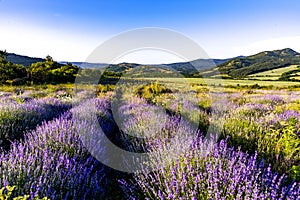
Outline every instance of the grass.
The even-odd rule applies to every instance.
[[[202,72],[201,71],[200,75],[208,74],[214,72],[216,70],[210,70]]]
[[[66,89],[70,89],[74,88],[74,84],[59,84],[55,85],[49,84],[45,84],[43,85],[39,85],[29,86],[25,85],[17,86],[4,85],[0,85],[0,91],[3,92],[13,92],[17,89],[28,90],[32,90],[37,91],[44,90],[57,91]]]
[[[300,80],[300,76],[294,76],[290,79],[293,79]]]
[[[214,75],[210,77],[216,78],[220,78],[225,77],[229,78],[231,77],[227,74],[216,74],[218,75]]]
[[[281,76],[251,76],[250,78],[264,81],[270,81],[268,80],[274,81],[278,80],[280,77]]]

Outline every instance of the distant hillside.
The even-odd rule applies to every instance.
[[[228,61],[222,64],[218,65],[218,69],[221,74],[227,74],[234,78],[243,78],[249,75],[269,70],[285,67],[296,64],[300,64],[300,54],[292,49],[286,48],[286,49],[270,51],[265,51],[254,55],[241,58],[236,58]]]
[[[62,61],[58,63],[65,64],[70,63],[84,69],[87,68],[101,68],[109,65],[105,63],[96,63],[80,62],[70,62]]]
[[[149,71],[152,71],[154,66],[160,66],[161,68],[168,69],[168,68],[173,71],[176,71],[187,77],[194,77],[199,75],[199,72],[205,71],[213,68],[218,65],[226,62],[234,58],[227,59],[199,59],[189,62],[174,63],[161,65],[151,65],[150,69],[148,64]],[[134,63],[127,63],[111,64],[99,63],[77,62],[69,62],[70,63],[84,69],[91,68],[101,68],[106,67],[105,70],[109,75],[115,73],[120,76],[121,74],[139,66],[143,66],[143,70],[147,70],[147,65],[138,64]],[[8,61],[12,62],[12,63],[24,65],[25,67],[29,67],[33,63],[39,62],[43,62],[46,60],[42,58],[34,58],[27,56],[19,55],[12,53],[8,53]],[[67,61],[62,61],[61,64],[69,63]],[[236,58],[242,58],[241,56]]]
[[[149,65],[133,63],[129,63],[109,64],[103,64],[81,63],[76,63],[72,62],[72,64],[76,64],[80,67],[85,68],[94,68],[95,66],[100,67],[105,67],[105,74],[115,76],[113,75],[121,76],[124,72],[128,72],[134,69],[141,68],[141,69],[136,70],[130,75],[135,76],[151,76],[149,77],[162,76],[165,72],[165,76],[174,76],[174,72],[179,73],[183,76],[188,77],[199,77],[199,72],[206,71],[210,69],[214,68],[219,64],[226,62],[231,59],[199,59],[189,62],[184,62],[167,64],[153,65]],[[155,70],[158,66],[160,70]]]
[[[174,71],[174,70],[185,76],[195,76],[199,74],[199,72],[214,68],[218,65],[232,59],[233,58],[228,58],[230,59],[199,59],[189,62],[172,63],[168,64],[154,65],[149,65],[133,63],[125,63],[127,62],[116,64],[95,63],[79,62],[70,62],[74,65],[76,65],[81,68],[99,68],[106,67],[105,70],[108,74],[112,74],[115,73],[120,75],[121,74],[125,72],[127,72],[138,67],[142,67],[144,71],[144,72],[148,73],[147,69],[149,69],[149,72],[154,70],[154,67],[159,67],[163,69],[168,70],[168,69]],[[62,64],[66,64],[68,62],[64,61],[63,60]]]
[[[24,67],[28,67],[33,63],[40,62],[44,62],[45,60],[46,59],[38,58],[34,58],[26,56],[19,55],[12,53],[8,53],[8,57],[7,60],[15,64],[20,64],[26,66]]]
[[[175,70],[179,72],[183,75],[188,76],[194,76],[200,72],[206,71],[216,67],[216,66],[224,63],[230,60],[235,59],[233,58],[229,58],[227,59],[199,59],[189,62],[184,62],[167,64],[166,66],[170,66],[171,67]],[[244,58],[241,56],[237,57],[235,58]]]
[[[175,71],[186,77],[199,77],[201,76],[218,78],[257,78],[263,75],[249,76],[262,72],[287,67],[293,65],[300,65],[300,53],[288,48],[284,49],[271,51],[266,51],[250,56],[241,56],[233,58],[223,59],[199,59],[189,62],[174,63],[158,65],[147,65],[132,63],[126,63],[112,64],[98,63],[76,62],[69,62],[83,69],[96,68],[105,68],[105,75],[115,77],[119,77],[123,74],[139,67],[142,67],[139,70],[131,71],[138,74],[130,74],[134,76],[136,75],[143,76],[146,72],[150,76],[161,76],[163,71],[167,76],[170,75]],[[8,60],[14,63],[23,65],[27,67],[36,62],[44,62],[46,59],[38,58],[33,58],[26,56],[17,55],[9,52],[8,56]],[[295,77],[295,71],[287,73],[292,75],[277,76],[276,80],[279,79],[290,80],[289,77]],[[271,79],[272,74],[262,78]],[[161,71],[155,69],[155,67],[160,67]],[[68,62],[59,62],[62,64],[66,64]]]

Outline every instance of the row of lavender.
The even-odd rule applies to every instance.
[[[126,197],[160,199],[281,199],[298,199],[300,192],[300,184],[296,182],[288,182],[285,176],[272,172],[271,168],[254,153],[250,155],[228,147],[226,140],[216,141],[217,135],[203,138],[194,122],[200,119],[202,126],[208,130],[218,130],[214,128],[208,128],[209,122],[206,111],[198,108],[193,104],[187,103],[179,106],[175,104],[170,109],[174,115],[163,112],[156,107],[139,98],[134,98],[120,103],[115,111],[107,98],[91,100],[83,106],[74,107],[71,111],[64,114],[58,118],[38,126],[35,130],[25,135],[25,140],[21,142],[15,142],[8,153],[2,152],[0,156],[0,185],[17,185],[14,195],[30,194],[31,197],[38,196],[42,197],[46,196],[52,199],[95,199],[112,197],[122,198],[112,191],[111,186],[121,186]],[[103,136],[98,133],[94,126],[98,121],[106,134],[126,150],[140,152],[167,152],[163,158],[166,162],[160,163],[161,158],[151,157],[150,162],[155,163],[156,170],[135,173],[133,179],[127,177],[123,179],[111,174],[118,173],[107,168],[89,154],[92,152],[106,152],[106,146],[101,141]],[[95,105],[97,118],[76,118],[76,113],[91,112],[89,105]],[[243,102],[239,107],[248,106],[247,102]],[[190,113],[182,111],[190,109]],[[136,136],[144,139],[136,140]],[[121,119],[116,121],[116,115]],[[113,179],[118,179],[119,185]],[[219,122],[214,122],[217,127]],[[87,146],[95,149],[87,149]],[[234,141],[229,139],[230,144]]]
[[[1,98],[0,101],[0,147],[7,149],[11,141],[17,140],[22,138],[24,133],[25,132],[33,129],[44,121],[47,121],[57,117],[62,113],[71,108],[71,102],[65,102],[54,98],[32,99],[28,101],[24,102],[20,102],[10,99]]]
[[[1,152],[0,157],[0,185],[7,186],[17,186],[13,192],[13,196],[29,194],[30,198],[39,197],[47,197],[51,199],[97,199],[105,198],[105,190],[108,180],[104,177],[107,171],[102,164],[93,157],[82,144],[80,137],[80,133],[91,129],[91,122],[87,120],[83,120],[72,117],[72,112],[67,111],[57,118],[48,122],[44,122],[33,131],[27,133],[24,137],[24,141],[17,141],[12,144],[9,152]],[[97,105],[99,115],[106,112],[107,106],[106,100],[96,99],[91,102]],[[83,110],[79,107],[74,109]]]
[[[237,94],[233,94],[229,97],[231,101],[229,106],[231,111],[224,115],[223,126],[221,138],[225,138],[230,137],[229,142],[230,146],[234,146],[236,148],[241,147],[242,151],[251,153],[252,155],[256,150],[260,159],[264,159],[266,163],[272,163],[272,169],[282,174],[285,173],[292,179],[300,181],[300,128],[300,103],[299,95],[297,92],[291,93],[280,91],[282,92],[276,95],[272,94],[255,94],[249,95]]]
[[[243,152],[247,152],[251,154],[258,153],[259,159],[264,159],[268,164],[272,164],[272,169],[281,173],[287,173],[289,178],[300,181],[300,125],[300,103],[299,92],[279,91],[250,91],[220,94],[213,94],[209,96],[202,92],[198,94],[198,98],[194,98],[188,102],[178,103],[166,95],[162,98],[161,96],[152,100],[153,103],[159,102],[161,104],[166,105],[167,109],[178,111],[184,116],[188,116],[190,120],[197,123],[201,131],[208,134],[214,133],[219,135],[219,139],[227,139],[228,143],[236,149],[240,147]],[[193,108],[189,105],[190,101],[197,105],[197,108]],[[194,117],[193,111],[198,117]],[[276,95],[269,93],[277,93]]]
[[[133,181],[119,180],[129,198],[172,199],[300,199],[300,183],[295,181],[290,181],[286,175],[276,173],[271,170],[271,165],[259,157],[257,151],[252,154],[243,153],[239,148],[235,149],[227,145],[228,140],[217,140],[218,134],[206,134],[206,137],[194,129],[192,121],[193,113],[185,118],[170,117],[167,121],[165,115],[157,113],[155,106],[147,104],[143,101],[139,100],[126,105],[122,108],[124,113],[128,113],[123,125],[124,132],[129,132],[133,130],[138,130],[141,135],[145,135],[149,134],[149,130],[153,130],[153,121],[155,121],[154,130],[165,130],[157,132],[155,138],[147,139],[142,147],[145,151],[150,149],[151,152],[156,151],[160,151],[166,147],[172,141],[172,147],[167,149],[167,153],[162,159],[158,159],[154,155],[151,159],[157,166],[157,170],[150,172],[136,173]],[[226,115],[218,119],[226,123],[229,115],[238,112],[231,108],[221,114]],[[210,123],[208,130],[218,130],[218,127],[221,123],[217,120]],[[198,109],[186,101],[180,107],[192,108],[190,113]],[[168,107],[178,109],[178,102],[174,101]],[[167,122],[168,126],[167,130],[160,122]],[[227,106],[237,106],[229,100]],[[198,113],[202,117],[204,111],[199,108]],[[284,118],[288,121],[293,115]],[[144,110],[147,112],[139,112],[139,110]],[[178,147],[183,149],[178,152]],[[244,106],[250,106],[245,102]],[[226,128],[219,130],[226,131]],[[219,113],[214,112],[215,116]],[[280,116],[286,114],[277,114]],[[270,102],[275,103],[272,99]],[[136,146],[141,147],[138,143]],[[157,162],[162,160],[165,162]]]

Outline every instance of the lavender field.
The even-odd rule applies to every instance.
[[[106,87],[90,92],[78,89],[76,92],[54,91],[40,97],[27,90],[22,93],[8,92],[0,96],[0,189],[0,199],[12,199],[16,196],[20,199],[283,199],[296,200],[300,198],[300,90],[272,90],[236,89],[211,91],[202,85],[192,84],[192,92],[184,89],[170,90],[167,85],[154,82],[139,87],[121,86],[113,90]],[[106,139],[124,151],[148,155],[146,160],[133,160],[129,162],[125,157],[112,154]],[[115,156],[118,161],[116,167],[111,167],[109,163]],[[136,170],[130,172],[135,166]]]

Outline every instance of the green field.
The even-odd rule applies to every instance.
[[[297,85],[300,85],[300,82],[279,81],[273,81],[253,80],[241,80],[227,79],[223,79],[203,78],[205,79],[199,78],[185,78],[184,80],[181,78],[143,78],[143,80],[156,80],[160,82],[165,82],[176,83],[185,82],[197,84],[217,85],[227,86],[231,85],[236,87],[239,83],[240,86],[245,85],[252,85],[257,84],[261,86],[268,86],[272,85],[276,87],[285,87]]]
[[[253,78],[261,80],[278,80],[281,75],[286,72],[298,69],[297,66],[299,65],[290,65],[290,66],[277,69],[270,70],[258,73],[253,74],[248,77]]]
[[[300,80],[300,75],[296,75],[298,76],[294,76],[293,79]]]

